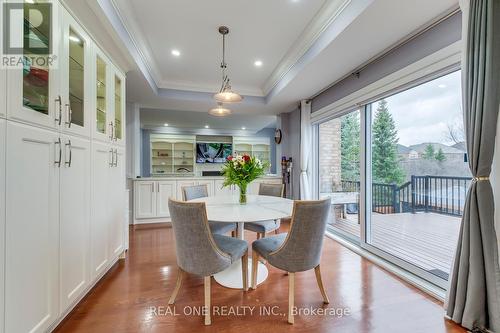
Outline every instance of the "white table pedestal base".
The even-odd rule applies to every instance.
[[[214,275],[214,280],[224,287],[235,289],[243,289],[241,263],[240,259],[225,270]],[[259,262],[258,272],[257,277],[257,284],[259,284],[266,280],[268,275],[268,269],[263,263]],[[250,290],[251,283],[251,279],[252,265],[251,258],[249,258],[248,263],[248,287]]]

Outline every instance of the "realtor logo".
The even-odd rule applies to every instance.
[[[51,66],[55,56],[52,56],[52,29],[53,25],[52,4],[48,2],[34,3],[3,3],[2,47],[2,59],[1,63],[2,67],[18,67],[28,62],[35,65],[42,66]]]

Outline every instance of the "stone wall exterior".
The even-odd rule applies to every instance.
[[[320,193],[328,193],[338,191],[341,185],[341,122],[340,117],[321,124],[320,123],[319,130],[319,185]]]

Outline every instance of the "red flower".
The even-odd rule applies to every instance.
[[[242,155],[244,156],[242,157],[245,162],[249,162],[251,158],[249,157],[251,156],[244,154],[246,155]]]
[[[233,156],[228,156],[227,159],[228,161],[232,161],[233,160]]]

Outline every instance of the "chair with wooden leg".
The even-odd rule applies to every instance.
[[[253,222],[245,223],[244,227],[246,231],[247,230],[252,231],[257,233],[257,239],[266,237],[266,234],[273,231],[277,234],[279,233],[280,224],[280,220],[267,220],[269,221]],[[272,184],[260,183],[259,188],[258,195],[272,196],[279,197],[283,197],[284,193],[284,184]]]
[[[177,263],[179,268],[176,285],[169,300],[168,304],[174,304],[176,298],[182,283],[182,278],[185,273],[195,274],[204,278],[204,284],[205,306],[207,310],[205,316],[205,325],[211,325],[210,287],[211,276],[226,269],[233,263],[240,259],[242,260],[242,272],[243,286],[245,291],[248,289],[247,274],[248,247],[246,242],[239,239],[217,234],[211,234],[207,217],[205,203],[201,202],[185,202],[169,199],[169,207],[174,233],[177,259]]]
[[[209,196],[208,189],[207,185],[195,185],[193,186],[186,186],[182,187],[182,195],[184,201],[188,201]],[[209,221],[209,225],[210,229],[213,234],[218,234],[222,235],[231,232],[232,237],[236,237],[236,223],[229,223]]]
[[[252,271],[251,288],[256,290],[256,281],[259,257],[263,257],[267,262],[273,266],[288,272],[289,286],[289,303],[288,322],[294,324],[294,318],[292,310],[294,306],[295,273],[309,270],[314,268],[317,282],[325,304],[329,304],[329,300],[324,288],[321,277],[320,266],[320,260],[324,235],[331,203],[330,199],[318,201],[295,201],[293,211],[289,232],[264,238],[257,240],[252,243]]]

